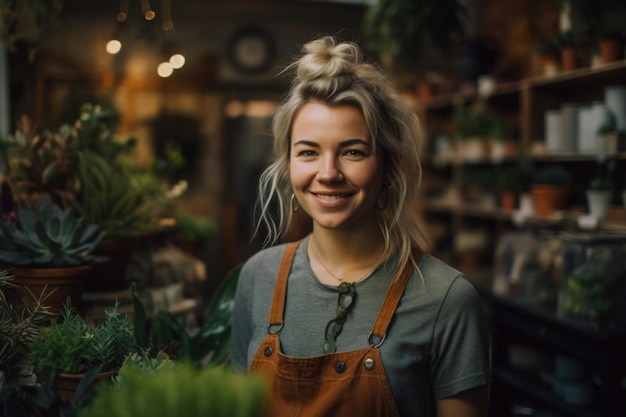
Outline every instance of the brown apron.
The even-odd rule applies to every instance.
[[[282,327],[287,281],[293,258],[299,242],[288,244],[280,267],[269,319],[268,335],[258,349],[254,357],[250,368],[250,372],[259,372],[267,377],[270,384],[269,410],[268,415],[272,417],[301,416],[306,417],[391,416],[398,417],[399,415],[383,365],[378,347],[383,343],[387,329],[412,271],[410,265],[405,266],[402,275],[393,280],[369,337],[369,347],[361,350],[331,353],[320,356],[299,358],[281,354],[278,334]]]

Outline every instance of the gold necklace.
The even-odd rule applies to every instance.
[[[309,242],[308,246],[311,250],[311,252],[316,256],[317,260],[324,270],[336,280],[342,283],[347,282],[343,279],[338,277],[332,272],[326,266],[322,261],[321,258],[316,251],[310,241]],[[356,283],[361,281],[366,278],[373,273],[373,272],[378,266],[378,259],[380,258],[380,254],[375,258],[374,265],[371,269],[358,279],[352,282]]]

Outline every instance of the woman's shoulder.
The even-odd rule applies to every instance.
[[[424,253],[421,258],[418,264],[418,268],[425,278],[430,278],[440,282],[444,281],[448,283],[451,283],[459,277],[463,277],[463,273],[434,255],[428,253]]]
[[[242,269],[242,273],[247,275],[248,274],[260,271],[273,270],[278,270],[283,255],[289,243],[282,243],[270,247],[264,248],[255,253],[245,261]]]
[[[463,297],[468,295],[468,293],[476,293],[476,289],[472,283],[467,279],[463,272],[455,268],[439,258],[431,254],[424,254],[419,262],[417,274],[423,281],[430,292],[435,291],[440,292],[442,296],[451,297]]]

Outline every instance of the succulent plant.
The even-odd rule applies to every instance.
[[[89,264],[98,261],[98,257],[92,254],[105,235],[97,225],[87,223],[83,217],[79,216],[75,209],[70,207],[64,209],[54,204],[48,196],[44,195],[33,204],[33,208],[27,208],[17,204],[15,219],[0,219],[0,262],[11,265],[24,266],[71,266]]]

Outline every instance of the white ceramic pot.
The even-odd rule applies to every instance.
[[[622,199],[624,207],[625,209],[626,207],[626,189],[625,189],[623,190],[622,191]]]
[[[602,219],[606,218],[610,201],[611,195],[610,191],[596,190],[587,190],[586,194],[588,203],[589,213],[598,219]]]

